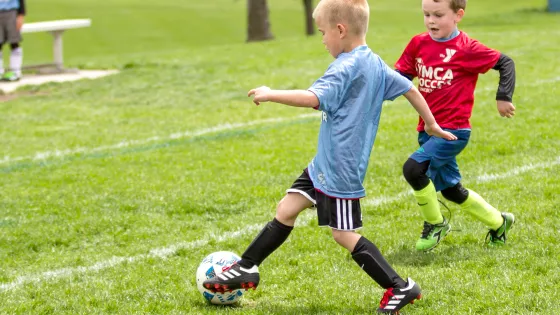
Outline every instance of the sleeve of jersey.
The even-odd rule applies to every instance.
[[[412,78],[416,77],[417,75],[415,64],[415,47],[414,40],[411,40],[396,63],[394,68],[401,73]]]
[[[319,105],[316,109],[324,111],[332,111],[340,105],[340,100],[344,86],[344,75],[336,66],[330,65],[324,75],[317,80],[308,90],[316,95],[319,101]]]
[[[408,79],[396,71],[390,68],[385,64],[384,64],[386,76],[385,74],[385,81],[384,100],[389,100],[393,101],[396,98],[404,94],[410,90],[413,86],[412,82]]]
[[[494,67],[498,61],[500,57],[500,52],[496,50],[489,48],[474,39],[470,44],[470,46],[466,56],[466,61],[463,66],[469,71],[473,73],[485,73]]]

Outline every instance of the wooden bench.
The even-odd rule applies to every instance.
[[[53,37],[53,52],[54,62],[49,64],[33,65],[23,67],[23,69],[51,69],[47,72],[63,72],[68,71],[64,68],[63,59],[63,45],[62,36],[65,30],[87,27],[91,26],[91,19],[69,19],[67,20],[60,20],[30,23],[26,23],[22,26],[21,33],[50,32]]]

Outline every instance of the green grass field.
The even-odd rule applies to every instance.
[[[314,155],[320,121],[318,112],[274,104],[252,105],[245,92],[262,84],[281,89],[309,87],[324,71],[331,61],[318,36],[305,38],[301,0],[270,0],[273,41],[245,45],[245,0],[164,0],[152,3],[136,0],[95,1],[91,0],[28,0],[28,22],[65,18],[93,18],[93,27],[69,31],[64,37],[66,65],[89,68],[120,68],[121,73],[107,78],[23,88],[16,99],[0,103],[0,314],[103,314],[107,313],[202,314],[361,314],[374,312],[383,291],[361,272],[348,253],[334,242],[327,229],[318,228],[313,211],[304,213],[289,240],[260,266],[262,282],[257,291],[247,292],[238,307],[209,306],[196,289],[195,271],[202,258],[213,251],[228,250],[241,254],[260,228],[273,217],[277,202]],[[402,311],[407,314],[560,314],[559,193],[560,145],[558,85],[560,81],[559,36],[560,15],[544,13],[545,1],[527,0],[471,1],[461,28],[479,40],[513,57],[517,64],[516,117],[510,120],[499,117],[494,99],[498,76],[495,70],[479,78],[471,142],[459,158],[465,184],[501,210],[515,212],[517,221],[504,248],[488,249],[483,245],[486,229],[450,204],[454,230],[436,250],[426,255],[413,250],[423,224],[419,211],[400,172],[402,164],[416,147],[415,112],[402,98],[385,106],[365,185],[369,196],[363,200],[364,235],[376,243],[401,275],[413,277],[423,288],[425,298]],[[368,44],[392,65],[412,35],[424,31],[418,0],[371,1],[372,12]],[[24,36],[25,64],[51,61],[51,38],[47,33]]]

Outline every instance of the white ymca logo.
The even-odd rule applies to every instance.
[[[440,54],[440,57],[443,58],[443,62],[449,62],[454,54],[457,52],[456,50],[447,48],[446,51],[446,55],[442,54]]]

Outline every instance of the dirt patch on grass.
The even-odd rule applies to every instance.
[[[23,91],[21,92],[12,93],[4,94],[0,94],[0,102],[5,102],[13,100],[18,98],[22,96],[31,96],[36,95],[40,96],[42,95],[46,95],[50,94],[44,91]]]

